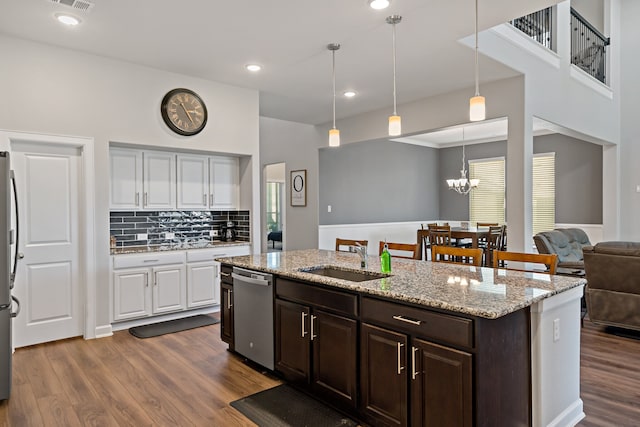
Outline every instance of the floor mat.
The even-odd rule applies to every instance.
[[[147,325],[130,328],[129,331],[132,335],[138,338],[148,338],[166,334],[178,332],[199,327],[211,325],[218,323],[220,320],[206,315],[197,315],[194,316],[178,319]]]
[[[340,426],[357,427],[358,423],[316,400],[286,384],[283,384],[232,402],[230,405],[261,427],[287,427],[291,426],[320,427],[336,427]]]

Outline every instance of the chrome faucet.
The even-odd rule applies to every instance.
[[[354,252],[358,253],[359,256],[360,254],[361,260],[361,268],[367,268],[368,264],[367,251],[367,246],[364,246],[359,243],[356,242],[356,246],[351,246],[350,249]]]

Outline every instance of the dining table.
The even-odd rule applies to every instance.
[[[458,226],[456,227],[451,227],[451,238],[457,241],[464,239],[471,239],[471,248],[479,248],[479,240],[486,240],[489,235],[489,227],[478,227],[474,226],[464,227]],[[417,229],[417,242],[420,248],[419,259],[423,259],[423,249],[425,236],[428,240],[429,230],[427,229]],[[424,255],[424,259],[428,258],[426,252]]]

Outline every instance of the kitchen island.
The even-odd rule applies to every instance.
[[[390,277],[378,277],[379,261],[370,256],[368,268],[360,269],[360,258],[356,254],[317,250],[305,250],[216,259],[222,263],[223,338],[233,347],[233,314],[231,268],[236,267],[274,275],[275,371],[286,380],[304,387],[322,399],[372,425],[437,425],[518,426],[574,425],[584,416],[579,395],[580,298],[585,280],[578,278],[408,260],[394,259]],[[349,280],[335,277],[353,275]]]

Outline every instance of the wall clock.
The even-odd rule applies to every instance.
[[[164,97],[161,104],[161,114],[164,121],[171,130],[178,134],[186,136],[194,135],[202,131],[206,124],[207,120],[207,110],[205,105],[201,98],[194,92],[190,90],[182,88],[170,90]]]

